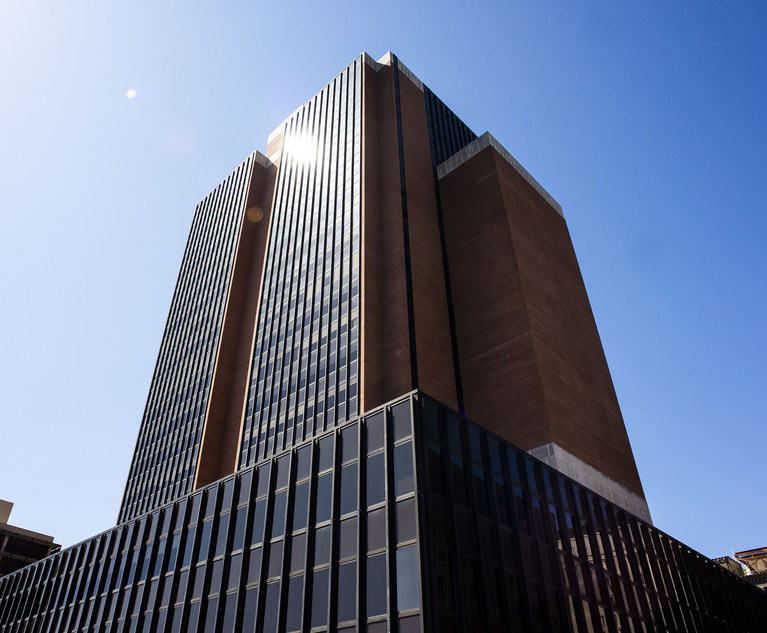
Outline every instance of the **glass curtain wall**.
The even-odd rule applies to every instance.
[[[295,112],[282,126],[283,140],[261,296],[241,446],[240,467],[253,464],[358,413],[360,220],[362,57],[358,58],[311,100]]]

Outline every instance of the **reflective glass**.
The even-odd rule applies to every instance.
[[[338,623],[356,619],[356,561],[339,565],[338,569],[337,616]]]
[[[394,448],[394,464],[393,464],[395,484],[395,494],[399,496],[405,493],[413,491],[414,487],[413,474],[412,443],[413,442],[409,441]]]
[[[367,470],[367,505],[370,506],[384,501],[385,497],[384,453],[382,452],[368,458],[366,466]]]
[[[366,611],[368,617],[386,614],[386,607],[387,585],[386,578],[386,561],[385,554],[379,554],[379,555],[368,557],[367,564],[367,594],[366,603],[367,607]]]

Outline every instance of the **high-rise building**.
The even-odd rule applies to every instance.
[[[391,53],[377,62],[363,53],[269,136],[265,153],[254,152],[196,208],[116,527],[0,580],[0,631],[369,631],[493,631],[754,630],[767,610],[767,597],[653,526],[561,207],[489,133],[477,136]]]

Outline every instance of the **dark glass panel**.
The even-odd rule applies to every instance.
[[[193,523],[197,521],[199,517],[199,513],[201,505],[203,494],[201,493],[196,493],[192,498],[192,504],[190,513],[189,518],[189,522]]]
[[[217,493],[218,487],[216,486],[207,489],[204,517],[205,518],[214,516],[217,497]]]
[[[243,548],[245,535],[247,512],[247,506],[243,506],[236,510],[236,514],[234,532],[233,536],[232,551],[237,551]]]
[[[269,554],[268,578],[275,578],[281,576],[282,562],[282,558],[284,546],[284,541],[277,541],[271,544]]]
[[[315,530],[315,537],[314,566],[325,564],[330,561],[330,526],[326,526]]]
[[[356,424],[346,427],[342,431],[342,463],[345,463],[350,460],[355,459],[358,455],[358,428]]]
[[[449,412],[446,415],[446,423],[448,435],[448,442],[450,450],[463,455],[463,451],[461,443],[460,426],[460,421],[456,416]]]
[[[379,412],[374,415],[367,417],[365,421],[366,425],[367,437],[366,450],[370,452],[384,447],[384,412]]]
[[[317,480],[316,518],[314,522],[319,523],[331,519],[332,499],[331,495],[332,491],[332,472],[321,476]]]
[[[249,469],[240,476],[238,499],[237,504],[238,506],[246,502],[250,497],[250,488],[253,476],[253,472]]]
[[[196,631],[198,623],[201,603],[199,601],[191,604],[189,608],[189,614],[186,631]]]
[[[379,555],[368,557],[367,564],[367,584],[366,611],[368,617],[385,614],[387,609],[386,600],[387,592],[386,569],[386,558],[384,553]]]
[[[230,516],[230,512],[221,516],[219,520],[218,532],[215,546],[214,557],[217,556],[223,555],[226,549],[226,542],[228,534],[228,529]]]
[[[370,506],[384,501],[385,497],[385,488],[384,453],[382,452],[368,458],[366,466],[367,482],[367,505]]]
[[[291,556],[290,571],[291,573],[303,570],[306,552],[306,541],[307,537],[306,532],[293,537],[291,544]]]
[[[344,622],[356,619],[356,598],[357,594],[356,587],[356,560],[349,563],[342,564],[338,567],[337,618],[337,622]]]
[[[176,569],[179,545],[181,536],[181,532],[176,532],[170,537],[171,541],[170,552],[167,567],[168,570],[171,571]]]
[[[293,531],[296,531],[305,528],[307,525],[308,503],[309,487],[309,482],[305,482],[295,487],[294,498]]]
[[[420,604],[420,591],[418,567],[418,551],[416,545],[412,545],[397,550],[396,557],[397,579],[397,606],[400,611],[411,609],[418,608]]]
[[[190,570],[184,570],[179,574],[179,578],[176,593],[175,602],[184,602]]]
[[[394,442],[398,441],[412,435],[410,404],[409,399],[391,407],[391,414],[393,422]]]
[[[227,589],[234,589],[238,587],[242,564],[243,555],[240,553],[231,556],[230,561],[229,578],[227,584]]]
[[[262,633],[277,633],[278,623],[278,608],[280,588],[280,581],[267,584],[266,591],[266,596],[264,609],[263,626]]]
[[[328,567],[314,572],[313,577],[311,614],[311,626],[314,627],[327,625],[328,611],[328,578],[329,572]]]
[[[223,624],[221,630],[222,632],[226,633],[234,631],[234,628],[236,619],[237,593],[232,593],[227,595],[226,594],[224,605]]]
[[[334,436],[330,435],[323,438],[319,441],[319,461],[318,472],[322,472],[332,467],[333,465],[333,442]]]
[[[209,587],[207,593],[219,593],[221,590],[221,585],[223,573],[223,566],[224,562],[223,559],[215,560],[211,565],[211,578]]]
[[[428,461],[429,481],[432,492],[444,496],[445,494],[445,487],[442,463],[441,448],[435,444],[429,443],[427,457]]]
[[[266,507],[267,499],[262,499],[256,502],[254,512],[254,516],[251,534],[251,545],[254,545],[263,541]]]
[[[242,626],[243,633],[255,633],[257,611],[258,595],[259,587],[253,587],[246,590],[245,597]]]
[[[198,562],[206,560],[210,542],[212,527],[212,520],[208,520],[203,523],[201,537],[197,559]]]
[[[207,609],[205,621],[204,633],[216,633],[217,612],[218,602],[218,597],[215,597],[208,600],[206,605]]]
[[[256,497],[259,498],[266,495],[268,492],[269,485],[269,480],[270,464],[267,463],[258,468],[258,477]]]
[[[167,543],[167,538],[162,538],[158,543],[157,548],[157,552],[156,554],[154,568],[152,573],[152,577],[158,576],[162,570],[163,561],[165,550]]]
[[[202,564],[204,565],[199,566],[194,569],[194,584],[192,594],[192,599],[199,598],[203,595],[203,587],[205,576],[206,569],[206,565]]]
[[[428,400],[423,400],[422,417],[425,434],[427,439],[437,443],[441,442],[440,441],[438,417],[439,411],[436,405],[432,402]]]
[[[399,619],[399,633],[421,633],[421,619],[419,615],[415,615]]]
[[[192,560],[192,556],[196,531],[197,526],[192,526],[188,531],[186,537],[186,541],[182,566],[183,567],[189,566]]]
[[[234,488],[235,478],[231,478],[224,482],[223,487],[223,493],[222,502],[220,507],[221,511],[231,510]]]
[[[345,520],[340,523],[339,538],[339,559],[343,559],[357,555],[357,517],[352,517]]]
[[[287,495],[287,490],[284,490],[274,495],[274,506],[272,527],[271,534],[271,538],[275,538],[283,535],[284,531]]]
[[[386,533],[385,512],[385,508],[380,508],[368,513],[367,540],[367,548],[369,552],[385,547],[386,543]]]
[[[341,515],[356,511],[357,507],[357,463],[352,463],[343,467],[341,471],[340,510]]]
[[[296,631],[300,631],[302,627],[302,613],[303,586],[304,576],[294,576],[289,579],[287,612],[286,625],[286,631],[291,632]]]
[[[296,470],[296,481],[301,481],[309,477],[310,471],[311,446],[304,446],[296,452],[297,465]]]
[[[395,483],[395,494],[398,496],[414,490],[413,469],[412,442],[409,441],[394,448],[394,462],[393,466]]]
[[[260,580],[261,564],[262,560],[263,548],[259,547],[251,550],[249,558],[247,583],[250,584],[258,583]]]
[[[277,476],[275,488],[277,490],[281,489],[287,486],[289,480],[290,456],[287,455],[277,460]]]
[[[397,542],[399,543],[416,538],[416,508],[415,499],[411,498],[397,503],[396,508],[396,528]]]
[[[467,493],[463,460],[459,455],[451,455],[450,462],[451,477],[453,492],[453,497],[454,501],[462,505],[468,505],[467,498]]]

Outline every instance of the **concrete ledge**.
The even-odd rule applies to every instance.
[[[488,132],[486,132],[457,152],[438,166],[437,171],[438,179],[443,177],[467,161],[482,150],[489,146],[493,147],[547,202],[560,216],[564,217],[561,206],[493,136]]]
[[[532,456],[536,458],[598,494],[650,524],[652,520],[646,500],[567,451],[555,443],[551,442],[527,451]]]

